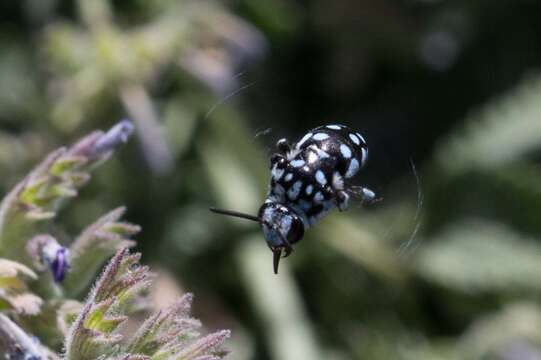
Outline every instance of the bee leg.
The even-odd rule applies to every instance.
[[[285,258],[289,256],[294,250],[292,246],[290,244],[289,247],[285,247],[285,252],[283,256]]]
[[[361,190],[361,200],[364,204],[365,203],[369,204],[374,202],[377,201],[375,193],[371,190],[367,188],[362,187]]]
[[[328,186],[324,188],[327,195],[327,196],[333,199],[339,211],[343,211],[347,210],[350,196],[346,191],[334,189],[333,187]]]
[[[334,172],[332,180],[332,184],[331,188],[333,197],[335,200],[336,205],[339,211],[343,211],[347,210],[350,195],[344,190],[344,180],[342,176],[339,172]]]
[[[341,190],[336,193],[336,201],[339,211],[343,211],[347,210],[350,196],[348,193],[342,190]]]
[[[371,190],[367,188],[360,186],[349,186],[348,190],[352,196],[353,194],[356,198],[360,198],[360,201],[364,204],[372,204],[381,200],[383,199],[381,197],[377,198],[375,193]]]

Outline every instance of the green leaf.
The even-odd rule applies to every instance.
[[[477,221],[469,221],[456,224],[444,231],[429,243],[425,244],[419,251],[416,261],[417,270],[421,276],[444,287],[467,293],[481,293],[486,292],[509,293],[524,292],[537,293],[541,292],[541,282],[539,278],[541,271],[541,245],[533,239],[522,236],[501,224]]]
[[[49,183],[49,179],[47,176],[43,176],[38,179],[33,180],[32,182],[27,184],[21,192],[19,196],[19,200],[27,204],[36,204],[42,193],[46,190]]]
[[[465,358],[474,359],[510,359],[505,356],[505,351],[510,351],[518,345],[529,346],[538,351],[541,343],[541,309],[538,304],[525,302],[507,304],[503,309],[491,314],[480,317],[470,325],[468,329],[461,338],[458,347],[462,352]],[[516,359],[523,359],[519,355]]]
[[[450,174],[456,174],[472,168],[492,168],[510,163],[533,151],[541,148],[541,76],[535,75],[522,82],[518,87],[502,97],[493,101],[479,110],[473,113],[465,121],[466,127],[452,135],[448,140],[440,145],[436,152],[436,159],[440,166]]]
[[[63,156],[55,161],[51,167],[49,171],[51,175],[60,177],[64,175],[69,172],[72,172],[83,165],[87,162],[87,158],[80,156]]]
[[[136,243],[129,238],[140,231],[140,227],[129,223],[119,222],[120,217],[124,214],[126,208],[120,207],[111,211],[100,218],[94,223],[88,226],[76,239],[70,247],[72,267],[64,282],[64,287],[67,293],[76,296],[88,286],[101,266],[106,260],[110,256],[115,253],[118,249],[132,246]]]

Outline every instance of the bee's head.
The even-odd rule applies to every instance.
[[[278,264],[279,259],[283,250],[285,250],[284,257],[288,256],[293,250],[292,245],[299,241],[304,236],[304,225],[301,218],[290,207],[274,202],[269,201],[264,203],[259,210],[259,216],[262,229],[267,243],[269,247],[275,254],[275,272],[277,272]]]
[[[261,207],[257,216],[250,215],[228,210],[222,210],[211,208],[211,211],[226,215],[244,218],[250,220],[259,222],[262,228],[264,236],[268,246],[274,254],[273,258],[274,272],[277,273],[280,259],[282,256],[282,251],[284,251],[283,257],[289,256],[293,250],[292,245],[299,241],[304,236],[304,225],[302,219],[290,207],[271,201],[267,201]]]

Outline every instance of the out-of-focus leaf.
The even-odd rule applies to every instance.
[[[225,207],[239,209],[240,211],[253,212],[260,206],[262,200],[253,176],[250,171],[245,165],[238,161],[234,155],[227,149],[209,143],[202,145],[206,148],[204,154],[206,161],[208,174],[220,204]]]
[[[82,308],[82,304],[73,300],[50,300],[43,303],[42,311],[38,314],[30,316],[19,317],[20,324],[26,329],[32,329],[32,334],[39,338],[42,343],[47,345],[52,348],[59,348],[63,343],[67,330],[71,325]]]
[[[0,259],[0,310],[12,310],[18,313],[32,315],[39,313],[43,300],[39,297],[28,291],[27,281],[36,280],[37,276],[32,270],[21,264],[7,259]]]
[[[541,283],[538,276],[541,272],[541,245],[532,239],[525,238],[501,224],[478,221],[467,221],[453,225],[421,248],[416,261],[419,274],[425,278],[442,286],[467,293],[497,292],[502,293],[524,292],[539,293],[541,289]]]
[[[252,0],[243,0],[242,2],[253,15],[257,22],[261,24],[262,27],[277,35],[282,35],[291,32],[300,25],[303,15],[300,7],[296,3],[283,0],[279,0],[275,1],[269,0],[256,1]]]
[[[10,44],[3,35],[0,44],[0,77],[2,81],[0,84],[0,110],[2,114],[2,120],[13,117],[19,121],[30,115],[38,115],[43,105],[39,97],[34,70],[31,63],[28,59],[30,58],[29,53],[21,44]],[[20,38],[15,41],[20,41]]]
[[[173,98],[166,106],[164,116],[164,123],[165,135],[172,152],[177,156],[181,155],[193,139],[194,135],[194,131],[197,123],[196,113],[179,98]]]
[[[0,277],[14,277],[19,275],[23,275],[33,280],[37,279],[37,275],[30,269],[24,265],[7,259],[0,259]]]
[[[238,120],[227,116],[217,116],[210,120],[208,138],[199,145],[198,149],[203,159],[206,170],[214,192],[219,200],[219,206],[254,213],[264,201],[264,196],[260,186],[265,163],[261,162],[263,158],[258,149],[252,141],[253,137]]]
[[[523,160],[517,160],[511,164],[507,164],[491,169],[482,168],[470,170],[457,176],[442,178],[438,181],[433,181],[428,189],[425,216],[427,228],[431,228],[432,233],[441,227],[472,214],[477,217],[484,217],[510,224],[524,232],[535,235],[541,233],[541,224],[538,220],[538,215],[541,211],[541,172],[539,168],[530,162]]]
[[[209,250],[212,241],[219,233],[221,219],[210,214],[207,204],[196,204],[184,207],[172,217],[172,221],[167,226],[168,230],[164,237],[174,245],[174,249],[184,254],[194,255],[195,254],[201,254]]]
[[[4,314],[0,314],[0,350],[5,358],[28,359],[47,359],[56,360],[59,358],[53,354],[49,354],[49,351],[37,342],[15,323]]]
[[[144,156],[149,167],[154,173],[162,176],[171,172],[173,168],[173,159],[164,134],[162,126],[154,107],[152,99],[144,87],[136,85],[124,86],[120,89],[120,97],[126,110],[135,123],[138,129],[137,134],[141,144]]]
[[[321,224],[313,232],[318,241],[324,242],[351,260],[362,265],[371,271],[388,279],[399,282],[404,280],[407,274],[407,270],[398,255],[398,248],[394,248],[365,227],[351,217],[341,214],[341,216],[333,216],[325,220],[325,224]]]
[[[283,360],[304,359],[321,359],[319,345],[315,338],[314,331],[303,309],[299,292],[295,285],[287,264],[282,261],[279,275],[275,275],[272,270],[272,254],[257,235],[246,238],[241,244],[237,254],[244,282],[255,307],[257,308],[264,326],[266,336],[274,358]]]
[[[511,162],[541,147],[541,94],[541,77],[537,75],[529,78],[504,97],[495,100],[473,114],[465,120],[466,126],[464,130],[454,133],[447,142],[442,143],[436,151],[436,162],[450,174],[456,174],[472,168],[494,168]]]
[[[534,359],[541,356],[541,309],[538,304],[523,302],[525,303],[512,303],[506,306],[500,311],[480,318],[474,322],[462,336],[458,347],[464,354],[466,359]],[[524,347],[523,356],[519,356],[520,352],[519,347]],[[526,351],[529,346],[529,351],[532,357],[526,357]],[[514,351],[518,357],[508,357],[506,354],[510,356]]]
[[[429,339],[422,334],[409,332],[402,328],[401,324],[386,324],[384,329],[358,326],[358,328],[348,329],[345,335],[348,342],[356,355],[354,358],[360,360],[367,359],[398,360],[463,360],[462,356],[456,349],[454,342],[450,339],[445,338]]]
[[[4,183],[13,183],[18,179],[14,176],[19,176],[21,172],[29,167],[29,162],[34,161],[38,156],[40,159],[44,151],[45,143],[44,139],[41,139],[40,136],[34,133],[12,134],[4,131],[0,131],[0,172],[6,176],[4,179]]]

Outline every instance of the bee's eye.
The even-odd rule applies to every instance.
[[[292,220],[291,226],[287,235],[287,240],[291,243],[289,244],[293,244],[297,242],[303,237],[304,233],[304,226],[300,218],[296,217],[294,217],[293,222]]]

